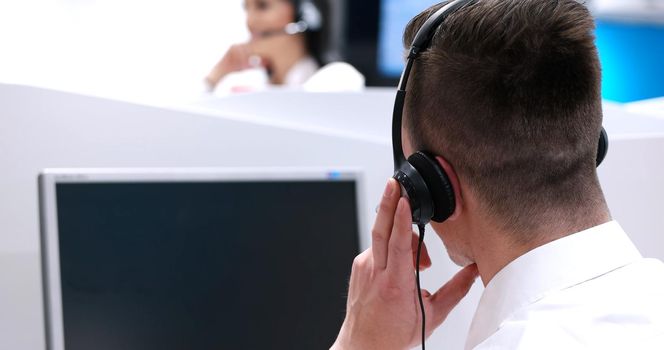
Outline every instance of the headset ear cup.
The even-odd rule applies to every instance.
[[[321,29],[323,25],[323,20],[322,15],[320,11],[316,5],[310,0],[303,0],[299,2],[297,18],[298,23],[300,21],[307,25],[307,30],[312,31],[316,31]]]
[[[433,156],[423,152],[416,152],[408,158],[408,162],[417,170],[424,180],[429,190],[434,206],[434,208],[432,220],[436,222],[442,222],[448,218],[454,213],[455,207],[455,197],[453,188],[448,176],[444,170]]]
[[[603,127],[602,127],[599,140],[597,154],[596,162],[596,166],[599,167],[599,166],[605,158],[608,152],[609,144],[608,135]]]

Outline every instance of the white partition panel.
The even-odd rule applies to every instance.
[[[370,178],[386,179],[390,172],[390,155],[385,152],[387,144],[346,138],[325,132],[309,132],[282,127],[266,126],[254,121],[245,122],[239,117],[227,117],[190,113],[26,87],[0,85],[0,113],[3,125],[0,129],[0,165],[2,172],[0,179],[0,314],[0,349],[43,349],[44,345],[39,257],[39,239],[37,193],[37,175],[41,169],[57,167],[187,167],[314,166],[325,167],[348,166],[364,169]],[[375,205],[368,204],[363,219],[372,215]],[[368,242],[365,234],[361,244],[366,247]],[[378,198],[374,192],[366,197]]]
[[[363,248],[369,245],[368,229],[373,222],[375,206],[392,171],[390,141],[391,112],[394,92],[389,90],[372,90],[359,94],[311,94],[289,91],[276,91],[218,99],[206,98],[187,105],[164,107],[157,107],[19,86],[0,85],[0,214],[0,349],[38,350],[44,347],[39,251],[39,238],[36,176],[41,169],[48,167],[206,167],[289,166],[354,167],[364,169],[367,177]],[[628,114],[620,106],[606,105],[606,124],[612,140],[609,156],[600,170],[600,177],[613,214],[623,225],[646,255],[664,259],[664,239],[661,234],[664,188],[659,179],[664,171],[664,121]],[[431,348],[460,349],[482,288],[477,282],[468,298],[462,302],[428,343]],[[442,244],[431,233],[426,239],[435,266],[423,274],[423,286],[435,290],[458,269],[449,262]]]

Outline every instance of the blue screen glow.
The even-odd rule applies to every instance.
[[[378,66],[382,74],[392,77],[398,77],[403,69],[404,61],[404,50],[402,40],[403,33],[407,24],[412,18],[423,10],[440,1],[430,0],[382,0],[381,6],[379,38],[378,51]]]
[[[603,81],[602,94],[605,99],[621,102],[628,102],[664,96],[664,25],[613,22],[609,21],[597,20],[596,40],[603,71]]]
[[[602,95],[604,99],[620,102],[628,102],[664,96],[664,24],[650,24],[597,20],[596,41],[602,65],[603,77]],[[402,42],[403,31],[409,20],[423,10],[440,1],[430,0],[382,0],[381,6],[378,51],[378,68],[382,75],[396,78],[402,73],[404,61],[404,50]]]

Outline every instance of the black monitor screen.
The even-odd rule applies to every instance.
[[[408,22],[415,16],[440,0],[364,0],[360,1],[347,1],[346,5],[347,11],[346,21],[344,57],[365,75],[368,86],[396,86],[404,66],[404,58],[403,33]]]
[[[56,185],[65,350],[140,349],[326,349],[333,343],[344,317],[347,285],[353,258],[358,252],[358,225],[355,181],[335,181],[120,183],[68,183]]]

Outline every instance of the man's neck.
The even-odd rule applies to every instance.
[[[560,218],[557,222],[558,224],[531,230],[531,232],[512,232],[496,230],[497,225],[484,225],[484,228],[478,227],[477,233],[482,235],[482,239],[475,242],[482,242],[474,247],[477,266],[484,285],[486,286],[500,270],[516,259],[532,250],[551,242],[602,224],[612,220],[607,210],[598,210],[597,212],[578,220],[571,220],[567,218]]]

